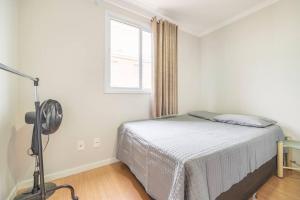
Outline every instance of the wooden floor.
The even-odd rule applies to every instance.
[[[80,200],[150,200],[150,197],[146,193],[141,185],[125,165],[120,163],[114,164],[96,169],[54,181],[58,184],[72,184],[75,188]],[[287,171],[284,179],[280,179],[274,176],[258,191],[258,200],[300,200],[300,174],[295,172]],[[49,200],[71,200],[68,191],[58,191]]]

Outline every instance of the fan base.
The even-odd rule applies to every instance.
[[[21,194],[16,196],[14,199],[15,200],[21,200],[26,199],[31,195],[32,195],[31,189],[28,190]],[[50,183],[45,183],[45,190],[47,191],[52,189],[56,187],[56,184],[49,182]],[[55,191],[51,191],[53,192],[47,192],[46,196],[46,200],[47,199],[54,194]],[[30,198],[30,200],[41,200],[41,197],[37,196],[38,197]]]

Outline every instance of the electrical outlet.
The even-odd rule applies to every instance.
[[[94,138],[94,142],[93,146],[96,148],[100,147],[101,143],[101,139],[99,138]]]
[[[77,150],[80,151],[85,149],[85,142],[82,140],[78,140],[77,143]]]

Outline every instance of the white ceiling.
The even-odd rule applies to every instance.
[[[156,14],[166,18],[178,24],[180,28],[184,30],[199,36],[206,34],[224,26],[261,9],[274,3],[279,0],[122,0],[129,4],[134,5]]]

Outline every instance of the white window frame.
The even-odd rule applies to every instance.
[[[142,81],[143,76],[142,55],[142,32],[145,31],[151,33],[150,22],[149,23],[149,24],[141,22],[138,21],[127,17],[122,15],[107,11],[105,15],[105,74],[104,72],[105,76],[104,78],[105,82],[105,93],[139,93],[149,94],[152,92],[152,88],[150,89],[143,89]],[[110,87],[111,69],[111,50],[110,52],[111,43],[110,45],[111,39],[111,32],[110,21],[113,20],[132,26],[133,26],[139,29],[139,88],[114,87]],[[151,75],[153,78],[153,73]]]

